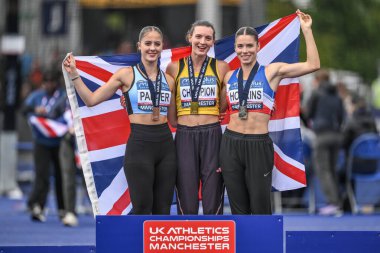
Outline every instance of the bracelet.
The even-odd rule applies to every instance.
[[[74,81],[80,77],[79,75],[77,76],[76,76],[73,78],[71,78],[71,81]]]

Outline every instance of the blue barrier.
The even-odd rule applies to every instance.
[[[127,253],[156,252],[189,252],[189,250],[185,250],[178,248],[174,251],[167,250],[157,251],[152,251],[142,250],[147,248],[146,241],[146,236],[144,240],[144,224],[155,222],[172,224],[174,222],[179,222],[179,224],[185,224],[197,221],[206,224],[219,221],[224,224],[227,222],[234,222],[235,231],[230,231],[234,233],[235,243],[235,248],[228,251],[219,250],[209,251],[196,251],[199,252],[227,252],[250,253],[258,252],[263,253],[283,252],[283,216],[236,216],[234,215],[216,216],[136,216],[96,216],[96,253],[102,253],[111,252],[116,253],[120,252]]]
[[[32,151],[33,149],[33,143],[31,142],[18,142],[16,146],[16,148],[20,151]]]
[[[55,253],[95,253],[96,249],[94,245],[88,245],[84,246],[0,246],[0,252],[3,253],[50,253],[54,252]]]
[[[319,253],[321,252],[328,253],[342,252],[347,253],[371,253],[380,252],[380,231],[293,231],[291,232],[286,232],[286,253]]]

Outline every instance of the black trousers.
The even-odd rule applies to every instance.
[[[198,192],[201,181],[202,184],[202,200],[203,214],[223,214],[224,190],[224,186],[221,173],[217,171],[219,167],[218,150],[219,152],[222,132],[219,122],[205,125],[191,127],[178,125],[175,139],[178,159],[178,168],[176,190],[177,188],[177,200],[178,214],[198,214],[199,204],[199,199]]]
[[[77,168],[75,162],[75,143],[74,136],[68,133],[62,138],[59,150],[60,165],[61,165],[63,184],[62,182],[63,187],[63,191],[65,207],[65,211],[75,213],[76,201],[76,178]]]
[[[221,168],[230,203],[232,214],[271,214],[271,195],[272,173],[274,162],[274,152],[273,143],[268,134],[242,134],[226,129],[222,139],[220,154]]]
[[[133,208],[133,214],[170,214],[170,209],[173,198],[177,166],[176,165],[176,153],[172,134],[167,124],[157,125],[151,125],[131,124],[131,133],[127,145],[124,164],[124,169],[129,188],[130,195]]]
[[[47,197],[49,191],[50,179],[50,166],[53,165],[55,182],[55,188],[57,203],[58,210],[64,210],[64,202],[62,182],[62,177],[61,168],[59,162],[59,146],[55,147],[51,147],[39,144],[35,142],[33,152],[34,157],[35,173],[35,177],[32,190],[28,201],[28,205],[30,208],[37,203],[40,207],[44,208],[46,203]]]

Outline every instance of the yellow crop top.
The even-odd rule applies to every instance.
[[[220,82],[219,76],[217,72],[216,59],[209,57],[209,60],[201,87],[199,95],[198,104],[198,114],[207,115],[219,115]],[[190,104],[192,100],[190,88],[189,76],[188,69],[187,58],[183,58],[178,61],[178,65],[179,71],[176,78],[176,98],[177,116],[190,115]],[[195,79],[196,81],[199,73],[195,72]]]

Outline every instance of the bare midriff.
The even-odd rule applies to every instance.
[[[152,125],[158,125],[162,124],[167,123],[167,117],[162,115],[161,114],[158,121],[153,121],[152,118],[152,114],[131,114],[133,115],[129,115],[130,122],[135,124]]]
[[[210,124],[215,123],[219,121],[219,117],[215,115],[183,115],[178,117],[178,124],[188,126],[194,126]]]
[[[230,120],[228,125],[227,128],[232,131],[244,134],[264,134],[268,133],[268,124],[270,119],[270,115],[262,113],[254,112],[249,112],[248,114],[248,118],[245,120],[243,120],[238,117],[238,113],[231,114],[230,116]]]

